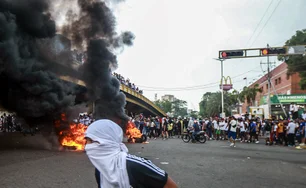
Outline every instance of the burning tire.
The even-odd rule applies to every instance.
[[[147,141],[147,135],[143,135],[139,138],[128,138],[128,142],[133,143],[142,143]]]

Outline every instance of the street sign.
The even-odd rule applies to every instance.
[[[247,58],[262,57],[269,56],[288,55],[297,55],[306,54],[306,45],[299,45],[295,46],[287,46],[279,47],[259,48],[242,49],[230,50],[220,50],[218,56],[221,59],[226,59],[243,58]]]
[[[305,46],[301,46],[303,45],[299,46],[287,46],[287,50],[288,48],[287,53],[288,55],[301,54],[305,54],[306,50]]]

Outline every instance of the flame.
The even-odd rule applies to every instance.
[[[130,121],[127,124],[126,130],[126,134],[131,141],[132,142],[134,143],[136,138],[141,138],[142,136],[142,135],[139,129],[137,129],[134,123]]]
[[[70,129],[67,131],[62,131],[60,132],[60,136],[62,137],[61,141],[61,145],[66,146],[73,146],[77,149],[75,150],[84,150],[85,145],[86,141],[84,138],[84,134],[88,126],[87,126],[83,124],[70,124]]]
[[[78,150],[84,150],[85,145],[86,141],[84,138],[84,134],[88,126],[83,124],[77,123],[72,123],[69,125],[69,129],[61,131],[59,133],[60,142],[62,146],[66,146],[75,147],[77,151]],[[57,127],[57,128],[61,126],[61,122],[67,122],[67,119],[65,114],[61,114],[61,120],[59,120],[55,121],[55,127]]]

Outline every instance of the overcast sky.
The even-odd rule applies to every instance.
[[[265,47],[268,42],[272,46],[281,46],[298,30],[306,28],[306,11],[302,8],[306,6],[306,0],[204,0],[128,0],[116,10],[118,30],[130,30],[135,34],[136,38],[132,47],[128,48],[118,57],[120,67],[115,71],[127,77],[144,91],[144,95],[153,101],[155,93],[160,97],[165,94],[172,94],[176,97],[187,101],[189,108],[196,110],[203,94],[210,91],[218,91],[221,74],[219,62],[212,59],[217,58],[219,50],[228,50],[232,49]],[[224,75],[232,77],[235,90],[240,90],[246,83],[242,78],[247,77],[249,83],[263,74],[260,65],[260,61],[266,61],[265,58],[241,59],[225,60],[224,65]]]

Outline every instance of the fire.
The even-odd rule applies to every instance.
[[[130,141],[134,143],[135,141],[135,139],[143,137],[142,136],[142,135],[139,129],[137,129],[134,123],[130,121],[129,121],[126,128],[126,135],[129,137],[127,138],[132,140]]]
[[[65,131],[61,131],[60,134],[61,138],[62,137],[61,141],[61,145],[66,146],[72,146],[76,148],[76,150],[84,150],[85,144],[86,142],[84,138],[84,134],[88,126],[87,126],[83,124],[70,124],[70,129]]]
[[[64,146],[75,147],[76,150],[84,150],[85,144],[86,142],[84,138],[84,134],[88,126],[78,123],[72,123],[69,125],[69,129],[64,130],[59,132],[59,136],[61,145]],[[61,116],[61,120],[59,120],[55,121],[55,127],[57,127],[57,128],[61,126],[61,122],[67,122],[67,119],[64,113]]]

